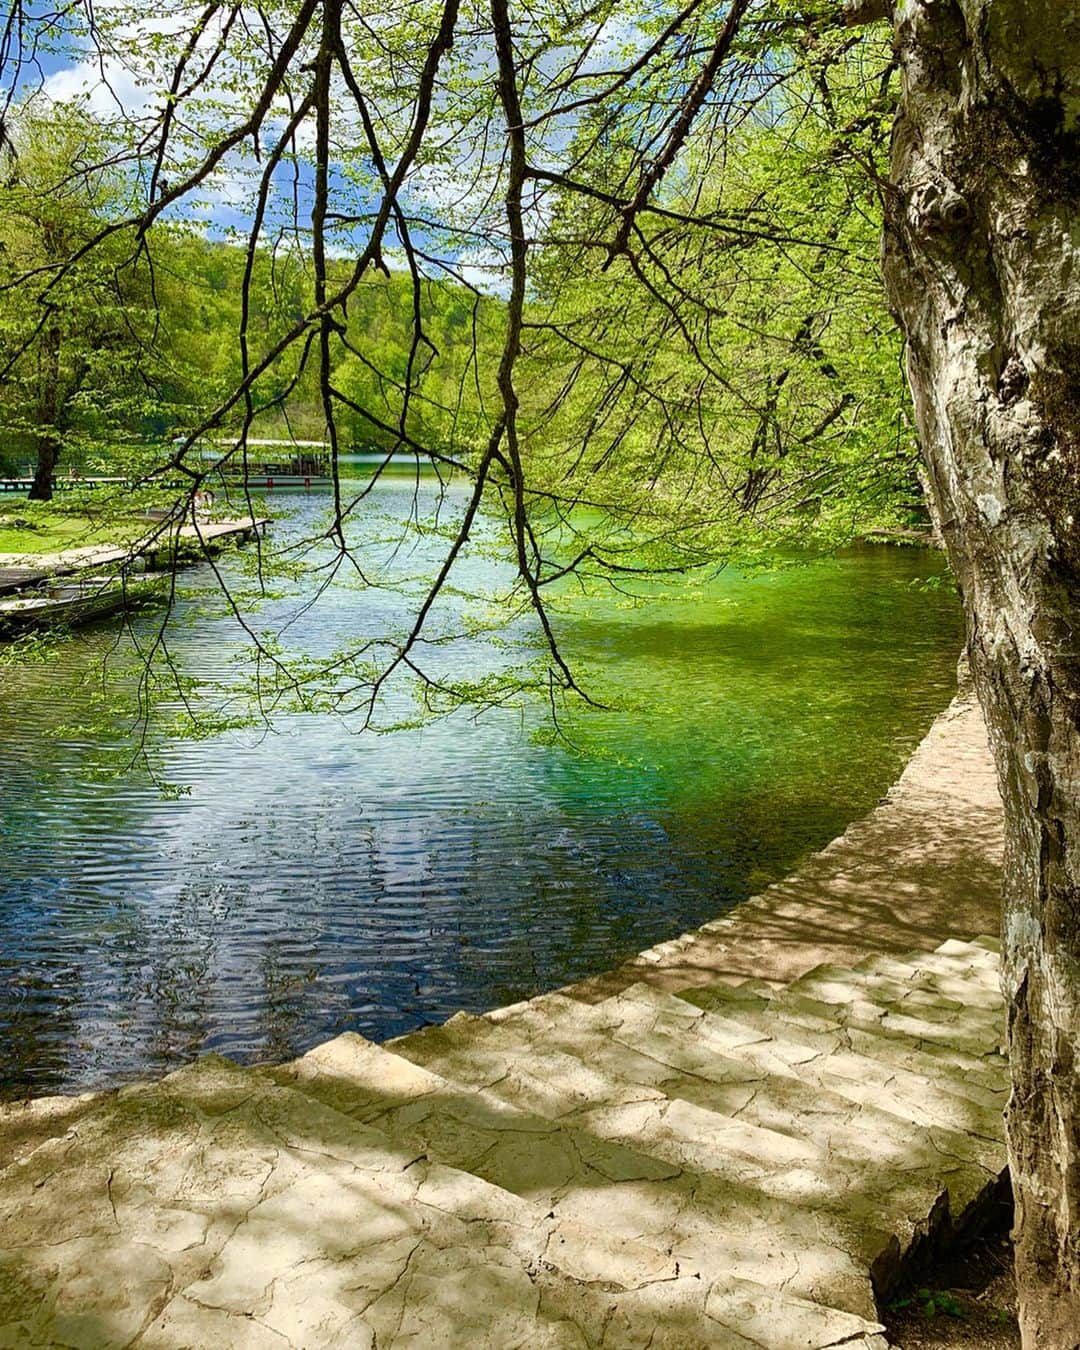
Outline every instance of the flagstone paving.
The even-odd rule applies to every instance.
[[[210,1055],[155,1083],[0,1110],[0,1347],[283,1348],[639,1349],[812,1350],[838,1346],[888,1350],[876,1312],[908,1262],[977,1221],[1005,1174],[1002,1114],[1007,1084],[997,942],[983,937],[904,951],[894,942],[874,956],[736,982],[731,971],[683,961],[691,940],[674,945],[675,959],[628,963],[606,988],[594,981],[377,1045],[350,1032],[278,1067],[242,1068]]]
[[[873,958],[848,971],[828,965],[785,988],[692,987],[683,998],[639,983],[595,1004],[555,993],[378,1046],[349,1033],[280,1068],[242,1069],[212,1055],[156,1083],[60,1105],[40,1104],[0,1172],[0,1346],[635,1347],[884,1347],[875,1301],[891,1291],[904,1258],[973,1220],[1004,1172],[1001,1113],[1006,1087],[995,942],[984,938],[908,959]]]

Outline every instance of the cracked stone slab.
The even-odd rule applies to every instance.
[[[73,1129],[80,1119],[94,1109],[105,1094],[86,1093],[75,1096],[50,1096],[22,1102],[0,1103],[0,1175],[8,1167],[18,1162],[42,1144]]]
[[[763,998],[726,985],[694,988],[686,993],[686,1000],[702,1010],[729,1017],[740,1025],[767,1035],[782,1026],[791,1028],[799,1043],[824,1055],[845,1052],[868,1060],[879,1069],[890,1065],[933,1081],[936,1090],[970,1100],[998,1114],[1003,1110],[1009,1086],[1007,1062],[997,1049],[993,1030],[980,1043],[984,1053],[975,1054],[932,1040],[913,1037],[909,1032],[898,1032],[883,1010],[854,999],[828,1005],[800,994]],[[623,996],[633,997],[633,989]]]
[[[996,1095],[973,1088],[963,1097],[948,1089],[940,1077],[930,1078],[893,1064],[883,1064],[841,1048],[830,1053],[807,1043],[796,1028],[776,1017],[772,1036],[741,1024],[738,1018],[702,1010],[695,1035],[706,1046],[711,1040],[718,1048],[738,1046],[741,1060],[766,1072],[783,1076],[787,1073],[856,1101],[923,1126],[951,1130],[970,1139],[996,1140],[1001,1137],[1000,1106]],[[612,1005],[648,1000],[661,1001],[671,997],[644,985],[608,1001]]]
[[[900,1196],[907,1212],[920,1193],[912,1183],[919,1172],[927,1194],[939,1183],[948,1187],[953,1219],[959,1222],[1001,1177],[1005,1164],[1001,1112],[1004,1096],[974,1084],[955,1094],[950,1072],[943,1076],[949,1087],[933,1101],[933,1083],[892,1064],[880,1064],[873,1054],[861,1055],[848,1045],[838,1055],[804,1044],[800,1034],[790,1046],[782,1023],[772,1024],[763,1016],[759,1027],[751,1028],[705,1013],[697,1025],[706,1039],[719,1030],[718,1045],[729,1054],[733,1039],[744,1061],[760,1062],[764,1078],[754,1094],[740,1109],[740,1113],[774,1129],[791,1129],[817,1139],[840,1156],[869,1195],[877,1189],[859,1158]],[[647,985],[639,985],[608,1001],[612,1009],[639,1002],[642,1012],[664,1015],[673,998]],[[686,1085],[670,1082],[666,1089],[710,1106],[717,1093]],[[631,1017],[615,1035],[640,1045],[643,1023]],[[798,1080],[809,1080],[810,1094],[785,1082],[785,1067]],[[771,1024],[782,1046],[778,1056],[770,1052],[775,1043],[764,1038]],[[706,1064],[697,1072],[698,1079],[723,1078]],[[756,1030],[757,1039],[747,1039],[747,1030]],[[910,1227],[901,1223],[901,1238]],[[884,1201],[885,1212],[895,1208]],[[941,1123],[943,1102],[946,1124]]]
[[[722,1045],[688,1046],[685,1032],[702,1014],[684,1004],[673,1020],[683,1035],[673,1054],[649,1038],[656,1025],[628,1007],[636,994],[655,1005],[659,1022],[670,1004],[681,1003],[646,986],[600,1004],[565,1008],[569,1023],[559,1031],[559,1011],[572,1001],[550,996],[485,1019],[457,1019],[446,1028],[440,1045],[457,1044],[457,1070],[469,1073],[467,1043],[486,1045],[483,1081],[509,1093],[513,1083],[512,1062],[530,1062],[539,1069],[535,1041],[526,1034],[545,1035],[543,1063],[550,1065],[552,1037],[561,1051],[576,1044],[589,1061],[590,1082],[609,1060],[620,1072],[633,1074],[643,1062],[650,1087],[778,1132],[819,1139],[840,1169],[834,1200],[852,1214],[889,1216],[902,1247],[914,1246],[943,1220],[939,1200],[947,1191],[954,1220],[958,1221],[993,1188],[1002,1168],[1001,1149],[967,1133],[908,1119],[911,1111],[883,1111],[862,1099],[861,1087],[852,1093],[847,1075],[837,1075],[839,1094],[819,1083],[805,1085],[783,1057],[764,1065],[755,1082],[738,1047],[759,1049],[767,1038],[741,1027]],[[594,1082],[597,1121],[614,1121],[620,1110],[632,1109],[634,1100],[625,1083],[617,1083],[606,1094]],[[647,1042],[652,1055],[683,1067],[659,1079],[653,1059],[639,1053]],[[571,1081],[570,1107],[581,1112],[582,1081]],[[590,1039],[584,1028],[590,1021],[617,1045],[614,1054],[601,1035]],[[779,1165],[764,1186],[784,1183]],[[492,1058],[492,1041],[514,1035]],[[654,1139],[649,1146],[658,1152],[662,1142]],[[727,1081],[729,1066],[734,1067],[734,1082]],[[430,1046],[429,1033],[419,1038]]]
[[[69,1133],[48,1140],[7,1171],[0,1186],[0,1345],[107,1347],[349,1347],[587,1347],[730,1345],[732,1350],[760,1343],[740,1331],[736,1315],[718,1322],[713,1309],[775,1307],[775,1346],[833,1346],[839,1337],[876,1336],[878,1323],[753,1284],[556,1216],[469,1173],[444,1166],[296,1091],[278,1087],[264,1076],[209,1057],[152,1086],[106,1098]]]
[[[916,964],[883,957],[867,963],[863,971],[846,970],[831,964],[814,968],[788,986],[791,992],[810,991],[822,1001],[840,1003],[856,998],[894,1009],[905,1005],[926,1009],[933,1014],[968,1010],[974,1013],[974,1025],[983,1026],[1004,1018],[1004,1006],[997,969],[948,973],[926,969]]]
[[[381,1093],[384,1084],[400,1085],[408,1076],[389,1063],[395,1056],[350,1033],[285,1068],[291,1080],[349,1115],[377,1122],[382,1129],[458,1167],[466,1167],[516,1192],[537,1195],[537,1178],[543,1179],[545,1202],[555,1203],[559,1186],[593,1184],[614,1170],[596,1155],[597,1140],[625,1141],[670,1165],[669,1177],[686,1170],[758,1189],[773,1199],[847,1215],[853,1213],[849,1168],[832,1161],[818,1146],[645,1089],[635,1101],[591,1106],[555,1122],[530,1115],[480,1088],[467,1093],[428,1071],[416,1068],[412,1085],[418,1095],[409,1105]],[[881,1211],[892,1197],[882,1190],[861,1203],[862,1221],[876,1232]],[[923,1181],[913,1174],[902,1185],[910,1207],[912,1190]],[[920,1197],[928,1211],[933,1210],[940,1188]],[[523,1156],[508,1156],[507,1145],[524,1144]]]
[[[801,1204],[782,1194],[771,1195],[760,1184],[767,1168],[717,1154],[715,1171],[692,1167],[689,1156],[659,1156],[637,1131],[625,1137],[616,1124],[609,1130],[603,1117],[568,1117],[565,1102],[542,1136],[534,1119],[520,1131],[507,1108],[519,1105],[516,1052],[507,1057],[494,1043],[503,1035],[500,1026],[482,1019],[455,1019],[438,1038],[427,1033],[395,1044],[437,1056],[448,1037],[467,1059],[456,1062],[474,1091],[471,1096],[448,1083],[449,1093],[426,1097],[380,1118],[382,1126],[438,1156],[475,1171],[551,1210],[557,1217],[602,1227],[742,1278],[777,1283],[796,1296],[819,1294],[862,1316],[874,1308],[867,1271],[892,1244],[889,1235],[839,1214],[821,1213],[802,1187]],[[558,1092],[561,1075],[570,1072],[574,1109],[613,1099],[611,1079],[589,1068],[590,1096],[581,1097],[580,1062],[569,1055],[535,1052],[527,1058],[533,1073],[547,1076],[548,1089]],[[334,1054],[339,1079],[334,1100],[347,1111],[344,1055],[355,1050],[360,1111],[369,1112],[372,1088],[363,1078],[376,1049],[351,1036]],[[788,1159],[809,1151],[781,1137],[776,1142]],[[627,1082],[621,1093],[626,1105],[643,1100],[642,1090]],[[448,1072],[430,1073],[416,1084],[428,1090]],[[486,1103],[492,1095],[502,1098],[502,1110],[491,1114]],[[645,1089],[644,1098],[662,1101],[662,1095]],[[753,1127],[740,1125],[733,1132],[746,1136]],[[317,1078],[309,1080],[309,1090],[318,1091]]]
[[[949,1136],[963,1157],[994,1152],[981,1144],[978,1126],[985,1126],[987,1140],[1001,1136],[997,1102],[971,1102],[940,1090],[920,1076],[845,1054],[827,1058],[778,1023],[773,1037],[730,1019],[707,1013],[643,984],[593,1006],[552,994],[497,1019],[452,1019],[432,1044],[439,1046],[445,1073],[468,1074],[481,1054],[488,1056],[484,1073],[493,1080],[515,1057],[545,1075],[566,1064],[568,1076],[562,1084],[564,1111],[589,1101],[633,1101],[633,1083],[670,1092],[679,1075],[706,1080],[717,1086],[710,1106],[722,1114],[737,1113],[764,1079],[802,1078],[815,1090],[800,1095],[811,1121],[828,1094],[856,1102],[864,1111],[867,1128],[879,1126],[882,1115]],[[785,1131],[799,1134],[796,1094]],[[576,1047],[587,1064],[585,1072],[576,1072],[571,1052]],[[402,1042],[403,1052],[412,1055],[413,1037]],[[422,1047],[430,1034],[425,1031],[414,1044]],[[671,1012],[676,1032],[665,1020]]]
[[[977,980],[965,975],[947,975],[923,971],[906,963],[883,960],[875,963],[872,970],[859,974],[830,965],[815,968],[787,987],[793,992],[814,990],[821,1001],[841,1003],[856,998],[891,1008],[906,1004],[924,1007],[933,1012],[955,1012],[959,1009],[978,1010],[978,1023],[990,1022],[994,1014],[1003,1015],[1004,1006],[996,975],[992,982]]]
[[[927,1226],[936,1223],[946,1175],[964,1162],[946,1157],[927,1132],[887,1116],[884,1121],[899,1172],[882,1177],[882,1130],[873,1112],[790,1078],[777,1093],[777,1080],[767,1072],[748,1076],[743,1062],[718,1055],[715,1046],[681,1044],[673,1056],[649,1040],[650,1055],[643,1054],[645,1027],[637,1026],[620,1042],[629,1009],[587,1005],[554,997],[498,1018],[454,1019],[435,1035],[427,1031],[394,1044],[403,1054],[415,1054],[428,1066],[511,1101],[519,1100],[516,1064],[528,1064],[557,1096],[552,1115],[677,1163],[711,1196],[722,1181],[729,1207],[737,1198],[745,1223],[755,1221],[768,1246],[778,1224],[793,1232],[792,1251],[803,1251],[807,1240],[792,1212],[774,1217],[769,1201],[815,1212],[822,1229],[815,1239],[848,1251],[886,1284],[900,1251],[921,1240]],[[754,1164],[740,1157],[739,1128],[760,1127]],[[860,1166],[832,1152],[850,1140],[868,1156]],[[729,1120],[758,1099],[757,1114]],[[657,1098],[657,1083],[673,1101],[665,1103]],[[684,1004],[685,1021],[701,1016]],[[811,1141],[825,1120],[820,1147]],[[979,1172],[980,1190],[993,1179]],[[556,1014],[561,1010],[570,1021],[562,1026]],[[645,1218],[655,1234],[656,1215]],[[717,1224],[722,1224],[723,1207],[717,1204]],[[734,1081],[725,1081],[725,1069],[733,1070]],[[754,1266],[754,1278],[761,1279],[762,1266]]]
[[[222,1063],[203,1061],[151,1090],[124,1094],[84,1121],[77,1133],[40,1148],[8,1174],[0,1195],[2,1227],[0,1344],[353,1345],[374,1337],[418,1345],[424,1324],[445,1322],[427,1343],[474,1345],[479,1324],[496,1344],[574,1345],[599,1343],[608,1303],[583,1300],[579,1291],[612,1272],[584,1260],[600,1243],[551,1241],[557,1230],[530,1206],[473,1176],[442,1168],[310,1101]],[[638,1269],[638,1285],[677,1277],[670,1258],[661,1270]],[[581,1325],[557,1313],[566,1292]],[[538,1313],[541,1289],[552,1315]]]

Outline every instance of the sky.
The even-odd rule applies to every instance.
[[[438,276],[441,264],[478,289],[499,293],[508,287],[507,230],[501,176],[505,168],[505,131],[489,119],[481,104],[491,100],[496,71],[490,38],[461,36],[443,67],[448,79],[437,96],[425,161],[414,167],[401,198],[412,218],[412,242],[431,259],[420,266]],[[159,0],[155,9],[121,0],[83,0],[99,25],[97,45],[72,29],[42,46],[17,79],[17,94],[32,93],[39,106],[49,100],[77,100],[107,126],[151,134],[160,115],[175,56],[201,7],[183,0]],[[618,71],[647,38],[623,7],[604,23],[581,25],[587,51],[549,38],[542,24],[527,32],[524,26],[539,7],[521,10],[520,50],[534,52],[525,99],[527,123],[546,108],[533,92],[573,71],[562,100],[576,104],[585,74]],[[255,11],[243,11],[229,34],[226,58],[197,92],[198,111],[178,118],[177,155],[162,174],[169,187],[183,181],[218,129],[244,118],[260,73],[236,45],[240,38],[250,52],[261,31]],[[396,8],[363,6],[370,31],[357,37],[357,72],[381,135],[392,147],[413,109],[410,79],[417,63],[397,27],[393,32],[398,64],[391,73],[388,58],[379,69],[379,43],[403,15],[432,14],[427,0],[406,0]],[[250,140],[225,157],[207,181],[167,213],[219,239],[246,235],[263,166]],[[353,153],[365,143],[356,108],[347,100],[334,111],[330,209],[348,217],[372,212],[381,195],[368,154]],[[266,233],[268,242],[288,233],[306,247],[314,194],[314,128],[310,119],[298,129],[296,161],[282,163],[274,173]],[[531,133],[530,156],[549,167],[563,167],[579,114],[545,120]],[[355,255],[367,241],[367,223],[340,226],[329,251],[344,257]],[[526,230],[533,239],[543,237],[551,217],[551,191],[537,186]],[[263,156],[287,121],[288,105],[279,99],[264,122]],[[390,266],[405,266],[405,252],[391,225],[383,255]],[[221,36],[219,17],[200,38],[198,55],[210,54]],[[28,14],[41,25],[51,0],[32,0]],[[454,127],[455,102],[466,106]],[[298,90],[312,77],[295,81]]]
[[[108,36],[97,46],[83,34],[48,32],[43,4],[29,10],[45,32],[13,80],[0,81],[9,99],[28,100],[39,111],[54,102],[78,102],[103,124],[130,135],[159,117],[171,61],[160,61],[153,71],[154,43],[183,41],[194,10],[166,0],[163,12],[151,15],[141,6],[129,13],[118,0],[106,0],[95,7]],[[171,215],[220,239],[245,234],[250,223],[255,190],[262,167],[248,142],[220,163],[211,180],[170,210]],[[413,176],[406,199],[414,215],[428,222],[460,215],[460,203],[472,193],[478,202],[488,193],[477,194],[475,156],[467,149],[463,162],[424,166]],[[267,236],[300,225],[300,232],[309,224],[313,198],[314,127],[309,119],[296,136],[298,159],[281,165],[274,173]],[[421,222],[411,227],[412,240],[421,250],[457,269],[462,278],[485,289],[500,290],[507,259],[496,241],[450,242]],[[204,126],[225,126],[247,115],[243,75],[237,62],[200,88]],[[346,163],[344,146],[330,167],[332,208],[346,215],[370,212],[378,203],[379,191],[359,179],[356,162]],[[330,252],[350,256],[366,243],[367,229],[342,229]],[[266,121],[263,152],[285,126],[288,108],[282,100]],[[210,143],[190,134],[181,149],[189,164]],[[351,127],[334,126],[338,141],[361,141],[360,121],[354,115]],[[384,254],[391,266],[405,264],[400,241],[390,237]],[[182,161],[169,166],[165,182],[183,181],[186,169]],[[221,29],[211,29],[201,38],[200,49],[206,53],[214,47]]]

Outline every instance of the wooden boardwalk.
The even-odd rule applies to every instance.
[[[0,596],[12,594],[35,585],[47,579],[51,574],[38,568],[23,566],[6,566],[0,566]]]
[[[0,596],[11,595],[40,584],[51,578],[69,576],[91,569],[119,569],[137,562],[149,564],[177,554],[187,556],[216,552],[229,541],[245,539],[262,532],[269,523],[269,517],[248,517],[186,525],[177,530],[161,521],[158,528],[124,545],[91,545],[63,550],[50,554],[0,554]]]
[[[225,482],[230,488],[246,488],[260,490],[294,487],[321,487],[331,485],[334,480],[328,473],[302,473],[287,469],[275,470],[252,466],[246,475],[239,473],[214,478],[215,483]],[[411,455],[387,455],[377,452],[348,453],[342,457],[343,463],[373,466],[383,465],[391,469],[419,470],[425,473],[434,472],[436,465],[428,459]],[[54,493],[109,488],[126,488],[134,486],[129,480],[118,477],[93,476],[73,479],[61,477],[54,482]],[[25,494],[32,488],[33,479],[28,477],[0,478],[0,493]],[[163,490],[187,492],[192,487],[189,479],[155,479],[152,486]]]
[[[247,486],[251,487],[324,484],[332,482],[331,478],[314,475],[268,474],[260,472],[249,474],[246,479],[239,475],[225,479],[231,487]],[[93,476],[73,479],[61,478],[55,481],[53,487],[54,493],[81,490],[94,490],[108,487],[129,488],[147,485],[133,483],[129,480],[118,477]],[[33,478],[18,477],[14,478],[0,478],[0,493],[23,494],[29,491],[33,483]],[[188,492],[191,487],[190,480],[170,480],[154,479],[152,486],[161,490]]]

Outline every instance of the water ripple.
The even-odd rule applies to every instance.
[[[572,730],[584,754],[536,743],[517,714],[465,718],[375,738],[348,736],[334,719],[287,717],[272,735],[238,732],[164,747],[168,778],[191,786],[190,796],[170,801],[138,777],[101,784],[91,771],[102,742],[90,736],[49,743],[40,730],[79,719],[61,670],[29,667],[10,672],[0,713],[0,1093],[11,1096],[103,1084],[171,1067],[209,1048],[244,1059],[289,1056],[347,1027],[381,1039],[451,1014],[525,996],[604,968],[634,951],[704,921],[785,870],[874,802],[949,691],[959,636],[955,603],[908,583],[940,564],[919,552],[875,549],[769,577],[724,576],[683,604],[676,595],[642,610],[584,603],[561,620],[565,646],[636,710],[576,718]],[[288,642],[313,653],[407,616],[404,599],[340,586],[286,630]],[[187,669],[226,678],[237,639],[225,616],[211,612],[175,640]],[[91,671],[109,632],[87,629],[63,651],[69,672]],[[473,675],[501,659],[477,639],[444,659]],[[301,496],[275,536],[309,527],[317,502]],[[379,532],[408,502],[391,486],[368,530]],[[265,606],[259,625],[282,626],[296,607],[288,597]],[[472,561],[477,579],[497,580],[490,563]],[[406,564],[414,572],[428,561],[421,549]]]

